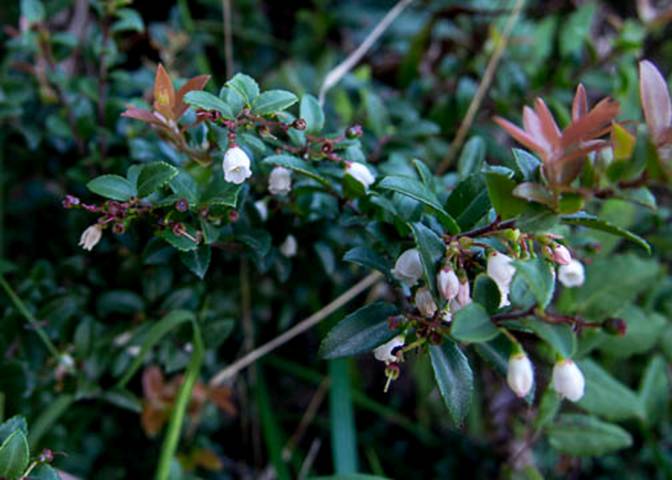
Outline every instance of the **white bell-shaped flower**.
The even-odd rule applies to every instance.
[[[520,398],[527,396],[531,390],[534,382],[534,378],[533,367],[531,362],[526,354],[521,352],[513,355],[509,359],[507,373],[507,382],[512,391]]]
[[[292,172],[288,169],[277,165],[270,173],[268,186],[269,192],[273,195],[278,195],[283,196],[288,194],[291,190],[292,181],[291,176]]]
[[[296,238],[290,234],[286,238],[282,244],[280,245],[279,249],[282,255],[288,258],[294,257],[298,251],[298,244]]]
[[[98,244],[102,237],[102,226],[99,224],[94,224],[85,229],[80,238],[79,245],[85,250],[90,251]]]
[[[564,286],[569,288],[578,287],[584,284],[585,280],[585,272],[583,264],[579,261],[573,258],[567,265],[561,265],[558,269],[558,279]]]
[[[410,287],[414,286],[423,275],[423,269],[418,250],[414,248],[405,251],[399,256],[395,263],[394,267],[391,271],[393,277],[402,283]]]
[[[403,335],[398,335],[389,341],[381,345],[373,350],[374,357],[378,360],[387,363],[385,364],[394,363],[398,362],[398,357],[394,353],[405,344],[405,339]]]
[[[252,175],[251,167],[251,162],[249,157],[244,150],[237,146],[227,149],[224,156],[223,165],[223,169],[225,180],[230,183],[241,184]]]
[[[508,298],[510,286],[516,270],[512,263],[512,258],[499,252],[494,252],[488,257],[487,266],[487,273],[496,283],[500,291],[500,307],[502,307],[510,305]]]
[[[375,177],[368,168],[364,164],[356,162],[346,162],[346,174],[350,176],[363,185],[366,190],[375,181]]]
[[[554,390],[563,397],[573,402],[580,400],[583,397],[585,388],[585,379],[581,371],[573,360],[569,359],[562,359],[555,364],[552,373],[552,385]]]

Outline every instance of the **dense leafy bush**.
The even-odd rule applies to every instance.
[[[3,357],[0,368],[0,478],[98,478],[309,478],[450,478],[466,471],[475,478],[669,478],[672,474],[669,362],[672,357],[669,185],[672,180],[672,107],[666,79],[670,13],[641,0],[635,12],[608,2],[398,2],[334,2],[178,1],[165,5],[121,0],[23,1],[0,10],[5,25],[0,90],[1,151],[0,264]]]

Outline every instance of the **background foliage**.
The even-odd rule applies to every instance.
[[[163,64],[177,86],[197,75],[213,76],[204,89],[216,98],[228,80],[220,0],[162,2],[24,0],[3,3],[0,78],[0,254],[2,330],[0,372],[0,425],[0,475],[11,477],[32,458],[84,479],[149,478],[161,463],[171,478],[293,478],[364,473],[385,478],[449,478],[469,471],[474,478],[669,478],[672,474],[669,414],[669,363],[672,358],[669,191],[662,173],[655,183],[619,188],[641,174],[653,153],[643,130],[637,62],[644,57],[670,73],[669,12],[646,10],[648,2],[527,2],[465,144],[444,175],[432,175],[441,166],[512,10],[505,2],[416,1],[406,9],[367,56],[327,95],[323,112],[314,99],[327,72],[358,45],[392,5],[382,1],[232,1],[233,72],[246,72],[264,91],[283,90],[271,107],[249,107],[268,121],[305,119],[308,127],[272,138],[255,128],[239,134],[238,141],[253,156],[253,178],[241,188],[222,182],[220,163],[229,138],[222,124],[200,123],[182,147],[141,122],[120,115],[131,105],[150,110],[157,63]],[[327,359],[342,353],[366,352],[391,336],[388,329],[365,340],[332,328],[350,313],[378,323],[410,303],[384,282],[221,386],[207,383],[220,369],[309,316],[375,269],[388,274],[400,252],[415,245],[431,258],[433,240],[439,239],[439,251],[425,265],[435,269],[443,248],[438,231],[450,235],[487,225],[497,218],[514,218],[522,231],[559,233],[586,264],[586,284],[579,289],[554,288],[541,267],[522,265],[511,289],[514,308],[552,302],[555,313],[597,322],[618,317],[627,323],[625,336],[599,329],[551,325],[528,315],[508,323],[535,362],[537,386],[527,402],[516,398],[501,377],[510,346],[489,320],[500,298],[486,278],[471,287],[478,304],[452,326],[452,341],[407,355],[400,377],[386,394],[384,368],[372,355]],[[637,141],[633,152],[612,170],[583,172],[579,182],[605,195],[567,196],[553,206],[511,194],[521,182],[539,182],[538,159],[514,146],[492,121],[493,114],[519,122],[522,107],[541,95],[563,127],[571,122],[571,99],[580,80],[592,101],[609,95],[622,105],[618,121]],[[80,233],[97,218],[85,209],[64,209],[62,200],[70,193],[90,205],[131,198],[88,182],[104,174],[124,177],[139,177],[161,214],[129,220],[120,236],[107,231],[91,254],[77,249]],[[333,161],[317,139],[306,163],[273,157],[280,144],[303,145],[304,137],[333,138],[338,158],[373,165],[379,182],[367,193]],[[548,386],[555,354],[575,358],[586,378],[586,396],[576,404],[563,403]],[[294,185],[288,200],[269,197],[265,180],[274,163],[292,168]],[[157,221],[169,217],[205,232],[200,246]],[[181,431],[176,460],[161,461],[162,441]],[[193,150],[204,146],[212,169],[192,164]],[[298,242],[297,256],[282,255],[281,246],[290,233]],[[54,471],[42,464],[29,478],[50,478]],[[343,138],[347,128],[362,124],[362,137]],[[140,188],[134,182],[110,178],[116,188]],[[172,207],[182,197],[190,199],[187,213]],[[452,381],[434,377],[444,361]],[[193,97],[186,103],[228,113]],[[566,217],[580,209],[601,219]],[[181,401],[187,409],[183,423],[174,413]],[[184,114],[186,123],[196,122],[195,107]],[[268,218],[254,204],[263,198]],[[192,397],[179,386],[195,384]],[[474,372],[467,382],[459,366]],[[502,238],[487,245],[501,250]]]

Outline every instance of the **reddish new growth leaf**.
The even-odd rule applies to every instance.
[[[158,127],[164,127],[174,131],[177,122],[187,110],[188,106],[184,103],[183,98],[188,92],[196,90],[202,90],[210,77],[209,75],[201,75],[188,80],[176,93],[169,75],[160,63],[156,72],[153,91],[154,97],[153,107],[154,111],[152,112],[129,105],[126,111],[122,113],[122,116],[139,120]]]
[[[173,405],[183,381],[183,375],[175,376],[170,381],[166,381],[160,369],[153,365],[144,370],[142,379],[144,398],[141,420],[142,426],[149,437],[158,434],[168,419]],[[232,402],[230,389],[226,387],[210,387],[198,381],[193,389],[191,398],[188,408],[188,412],[194,422],[197,423],[207,402],[212,403],[231,416],[236,415],[236,409]]]
[[[599,102],[592,110],[588,109],[587,99],[584,87],[579,85],[572,105],[572,121],[564,130],[560,130],[553,116],[543,100],[538,97],[533,109],[525,105],[523,112],[523,129],[500,117],[495,117],[495,122],[517,141],[527,148],[539,155],[543,163],[543,172],[550,185],[568,185],[577,177],[581,170],[587,154],[603,148],[607,142],[598,138],[609,133],[612,122],[619,112],[619,103],[607,97]]]
[[[660,72],[651,62],[644,60],[639,64],[640,82],[640,92],[643,111],[648,128],[661,160],[668,161],[672,158],[672,104],[666,81]]]

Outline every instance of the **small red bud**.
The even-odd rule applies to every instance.
[[[234,223],[238,221],[239,217],[239,215],[238,211],[234,210],[231,210],[228,215],[230,222]]]
[[[623,319],[619,318],[611,317],[604,321],[603,325],[603,329],[608,333],[614,335],[620,336],[624,336],[627,332],[627,324]]]
[[[123,234],[125,232],[126,228],[125,224],[123,223],[115,223],[112,228],[113,233],[119,235]]]
[[[305,120],[301,118],[298,118],[292,122],[291,127],[297,130],[302,131],[306,129],[307,125]]]
[[[189,202],[184,198],[180,198],[175,204],[175,209],[180,212],[186,212],[189,208]]]
[[[354,139],[359,137],[362,136],[363,132],[361,125],[354,125],[348,128],[347,127],[345,134],[347,139]]]

